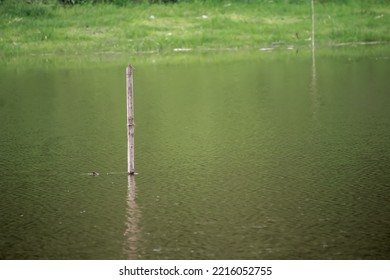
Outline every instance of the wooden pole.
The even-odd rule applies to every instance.
[[[312,36],[311,40],[312,54],[312,62],[313,76],[315,76],[315,21],[314,0],[311,1],[312,9]]]
[[[313,54],[315,50],[315,15],[314,4],[314,0],[311,1],[312,15],[312,35],[311,37],[312,49]]]
[[[126,73],[127,80],[126,78],[127,96],[127,123],[128,145],[128,175],[134,175],[135,173],[134,162],[134,123],[133,88],[133,70],[132,65],[128,65]]]

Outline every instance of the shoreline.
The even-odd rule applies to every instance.
[[[46,53],[0,57],[0,69],[17,68],[23,67],[27,70],[33,68],[49,68],[88,67],[92,64],[96,67],[119,66],[123,65],[123,67],[129,63],[136,65],[163,64],[198,63],[215,63],[228,61],[232,62],[246,60],[260,61],[294,59],[302,59],[312,62],[312,51],[310,45],[293,48],[281,47],[269,48],[222,50],[206,50],[196,49],[189,51],[182,51],[175,52],[171,51],[159,52],[130,53],[124,52],[102,52],[79,54],[62,54]],[[390,59],[390,43],[367,44],[343,43],[343,44],[316,46],[315,58],[321,60],[322,57],[337,57],[351,61],[365,57],[369,59],[382,60],[386,60]]]

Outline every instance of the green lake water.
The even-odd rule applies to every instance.
[[[388,48],[373,53],[366,47],[355,49],[318,51],[314,67],[309,51],[256,52],[240,57],[236,53],[214,54],[192,54],[196,58],[172,61],[157,55],[134,60],[130,58],[58,64],[32,57],[26,67],[22,62],[0,65],[0,259],[390,259],[390,52]],[[127,177],[125,69],[127,63],[134,64],[135,120],[135,163],[137,176]],[[87,176],[92,171],[100,172],[98,177]]]

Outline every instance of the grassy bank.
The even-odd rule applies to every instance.
[[[274,46],[282,47],[310,45],[311,27],[311,6],[309,1],[293,4],[288,1],[229,1],[184,2],[163,5],[135,4],[123,6],[107,4],[65,6],[49,4],[30,4],[14,7],[5,1],[0,6],[0,55],[4,57],[18,55],[63,54],[67,55],[101,53],[124,53],[167,52],[190,49],[200,50],[219,49],[256,49]],[[346,42],[390,42],[390,5],[367,1],[346,3],[322,3],[317,0],[316,9],[316,38],[317,46]]]

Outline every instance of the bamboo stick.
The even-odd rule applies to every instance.
[[[312,34],[311,39],[312,51],[314,54],[315,48],[315,13],[314,0],[311,1],[312,15]]]
[[[126,81],[127,93],[127,118],[128,152],[128,175],[134,175],[135,173],[134,162],[134,123],[133,88],[133,70],[132,65],[128,65],[126,72],[126,77],[127,77]]]

